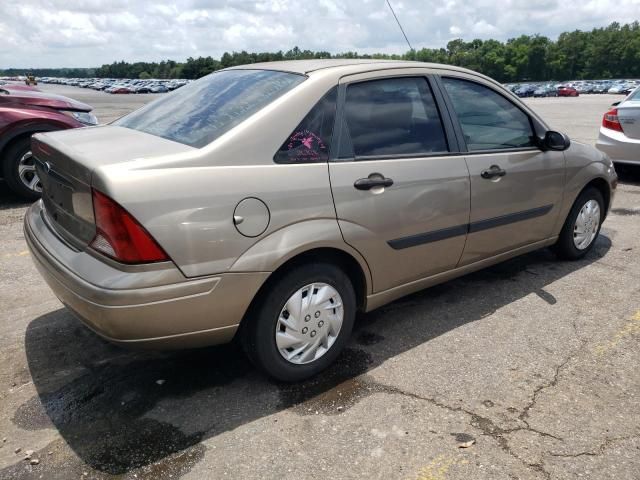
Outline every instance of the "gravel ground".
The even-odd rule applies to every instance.
[[[0,185],[0,304],[3,333],[0,337],[0,479],[71,479],[75,478],[164,479],[240,478],[245,479],[365,478],[438,480],[451,479],[640,479],[640,303],[640,263],[636,256],[640,248],[640,170],[624,170],[614,206],[591,255],[578,262],[558,262],[548,250],[538,251],[413,295],[359,318],[350,346],[331,370],[317,379],[298,385],[279,385],[256,372],[233,346],[174,353],[129,352],[107,344],[78,323],[50,292],[33,267],[23,239],[21,222],[26,206]],[[528,100],[553,126],[586,143],[594,143],[602,113],[617,96],[584,96],[577,98]],[[148,101],[153,95],[114,96],[70,87],[42,86],[92,104],[101,121],[108,121]]]

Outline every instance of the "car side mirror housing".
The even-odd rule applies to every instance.
[[[560,132],[554,131],[547,131],[541,143],[543,150],[563,151],[569,148],[571,144],[569,137],[565,134]]]

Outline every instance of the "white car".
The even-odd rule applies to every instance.
[[[604,114],[596,146],[600,150],[607,154],[615,163],[630,164],[640,164],[640,87],[636,87],[623,101],[613,104],[611,109]]]

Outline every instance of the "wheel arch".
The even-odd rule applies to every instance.
[[[330,247],[316,247],[300,252],[289,258],[277,267],[269,276],[260,287],[254,296],[242,319],[239,331],[247,324],[246,319],[249,315],[252,315],[254,310],[268,290],[281,278],[293,269],[302,265],[319,261],[333,264],[342,269],[352,282],[356,296],[357,309],[360,311],[365,311],[369,285],[370,283],[367,277],[368,271],[364,270],[356,258],[344,250],[332,246]]]
[[[605,202],[605,217],[608,212],[613,198],[614,192],[610,183],[615,180],[615,175],[611,170],[604,162],[597,161],[593,161],[577,169],[573,165],[573,172],[568,179],[564,189],[564,193],[559,213],[553,231],[553,235],[559,235],[568,215],[577,199],[585,189],[592,187],[597,189],[602,195]],[[578,149],[577,162],[583,161],[585,156]],[[577,141],[574,145],[581,146]]]
[[[368,284],[365,272],[358,261],[351,255],[345,251],[334,247],[317,247],[297,254],[285,262],[275,271],[271,274],[265,283],[269,283],[270,280],[275,281],[282,275],[294,268],[308,263],[319,262],[330,263],[335,265],[342,269],[352,282],[356,295],[356,301],[359,310],[363,310],[366,305],[366,300],[368,292]]]
[[[596,177],[586,184],[576,197],[577,198],[588,188],[592,187],[597,189],[602,194],[605,204],[604,206],[605,216],[609,209],[611,201],[611,188],[608,182],[604,178],[600,177]]]
[[[310,259],[324,259],[336,262],[349,267],[351,273],[356,272],[365,298],[368,294],[372,293],[372,279],[369,267],[363,256],[344,241],[339,227],[335,218],[320,218],[294,223],[270,233],[258,241],[241,255],[236,260],[230,268],[229,272],[271,272],[270,278],[278,272],[296,263]]]
[[[5,152],[14,142],[37,133],[56,131],[70,128],[63,125],[54,125],[46,123],[29,123],[17,127],[2,135],[0,139],[0,159],[4,159]]]

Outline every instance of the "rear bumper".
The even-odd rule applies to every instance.
[[[40,201],[27,210],[24,225],[25,238],[35,264],[41,275],[59,299],[90,328],[100,335],[113,342],[134,347],[157,348],[183,348],[225,343],[232,339],[247,308],[268,274],[264,272],[216,275],[212,277],[188,279],[170,262],[134,267],[123,266],[119,268],[106,263],[86,252],[76,250],[58,237],[47,223]]]
[[[601,127],[596,145],[596,148],[605,153],[616,163],[631,164],[640,164],[640,139],[633,139],[626,136],[623,132],[607,129]]]

